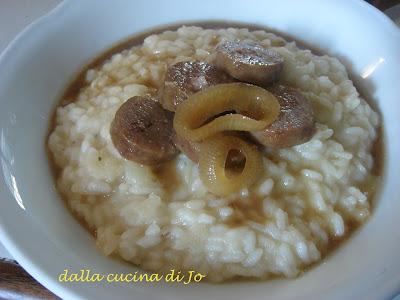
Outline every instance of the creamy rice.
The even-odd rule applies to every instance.
[[[328,252],[330,245],[346,235],[350,225],[363,223],[370,214],[370,195],[365,187],[376,179],[371,172],[374,162],[370,150],[377,135],[378,115],[359,95],[344,67],[336,58],[315,55],[309,50],[300,50],[294,42],[289,42],[271,33],[241,29],[203,29],[199,27],[182,27],[175,31],[169,31],[147,37],[142,45],[115,54],[100,67],[86,71],[86,85],[71,103],[56,110],[56,126],[50,135],[48,143],[56,164],[62,171],[57,179],[57,185],[73,212],[87,223],[88,227],[96,232],[96,243],[105,255],[116,255],[147,270],[160,271],[193,269],[204,274],[212,281],[220,281],[236,276],[267,278],[271,276],[295,277],[307,266],[320,260]],[[315,114],[317,131],[312,139],[305,144],[265,154],[264,160],[265,172],[255,185],[227,198],[217,197],[207,192],[199,177],[197,166],[183,154],[165,167],[168,172],[162,172],[175,179],[170,181],[151,168],[123,159],[114,147],[110,137],[109,129],[115,113],[122,103],[134,95],[157,94],[168,65],[185,60],[209,60],[217,42],[236,39],[255,42],[267,47],[272,47],[284,57],[285,63],[281,81],[300,90],[312,103]]]

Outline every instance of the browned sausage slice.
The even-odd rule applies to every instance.
[[[218,45],[216,49],[216,53],[214,62],[218,68],[224,70],[233,77],[241,81],[256,84],[262,86],[266,86],[278,80],[283,67],[283,58],[275,51],[271,49],[266,49],[259,45],[251,43],[246,43],[233,41],[229,41]]]
[[[116,113],[110,129],[111,138],[115,147],[124,158],[140,163],[148,165],[154,165],[171,159],[178,153],[172,140],[173,132],[172,118],[171,114],[163,109],[159,103],[148,97],[135,96],[126,101],[118,110]]]
[[[200,145],[199,143],[187,140],[183,138],[175,133],[173,139],[174,142],[176,147],[190,159],[197,164],[199,160]]]
[[[217,84],[233,82],[235,80],[224,72],[220,70],[216,66],[200,61],[186,61],[184,62],[179,62],[169,67],[166,73],[164,85],[162,93],[162,104],[165,109],[172,111],[176,111],[176,106],[183,102],[191,95],[203,89]]]
[[[280,85],[276,85],[269,89],[277,98],[281,107],[280,115],[277,120],[264,130],[250,133],[256,140],[263,145],[272,148],[284,148],[304,143],[311,139],[315,131],[314,116],[311,104],[300,92],[286,86]]]

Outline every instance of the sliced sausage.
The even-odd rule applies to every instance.
[[[200,145],[199,143],[187,140],[183,138],[175,133],[173,140],[175,144],[176,147],[190,159],[197,164],[199,160]]]
[[[281,106],[280,113],[277,120],[264,130],[250,133],[256,140],[263,145],[272,148],[284,148],[304,143],[311,139],[315,131],[314,116],[311,104],[302,94],[294,89],[281,85],[276,85],[268,90],[276,96]]]
[[[201,61],[186,61],[184,62],[179,62],[169,67],[166,73],[164,85],[162,92],[162,104],[165,109],[172,111],[176,111],[176,106],[186,100],[190,95],[210,86],[222,83],[234,82],[234,79],[224,72],[220,70],[215,66]]]
[[[232,41],[222,43],[217,46],[214,62],[217,66],[219,68],[226,71],[230,75],[238,80],[262,86],[266,86],[278,80],[283,67],[283,58],[275,51],[271,49],[266,49],[259,45],[251,43],[247,43]]]
[[[172,139],[173,135],[172,114],[164,110],[160,104],[149,97],[135,96],[126,101],[118,110],[116,113],[110,129],[111,138],[115,147],[124,158],[140,163],[148,165],[154,165],[171,159],[178,153]]]

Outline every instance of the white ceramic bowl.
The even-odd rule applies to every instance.
[[[65,1],[52,12],[24,31],[6,50],[0,58],[0,153],[2,171],[0,178],[0,237],[5,246],[32,275],[48,288],[63,298],[118,299],[278,299],[388,299],[400,291],[400,200],[400,103],[400,32],[383,14],[361,1],[349,0],[302,1],[230,0],[205,0],[199,1],[177,0],[162,1],[152,0],[122,1]],[[102,273],[127,273],[135,271],[135,267],[103,257],[95,247],[94,240],[71,216],[58,196],[50,172],[44,146],[49,117],[62,91],[80,68],[92,58],[120,40],[154,26],[177,22],[212,19],[245,22],[268,26],[281,32],[287,33],[342,59],[350,67],[355,79],[377,102],[383,114],[386,140],[386,167],[382,196],[376,209],[368,223],[347,243],[321,264],[297,279],[262,282],[239,282],[216,285],[206,284],[183,286],[160,284],[133,284],[93,283],[67,284],[58,282],[58,275],[65,269],[75,272],[84,269]]]

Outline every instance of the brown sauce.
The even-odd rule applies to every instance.
[[[174,190],[178,187],[180,183],[180,179],[175,167],[175,159],[172,160],[167,162],[153,168],[153,173],[157,178],[163,187],[167,194],[167,198],[169,198],[168,196],[172,195]]]
[[[248,201],[244,202],[240,200],[234,201],[230,203],[230,207],[235,211],[235,216],[226,223],[232,227],[239,227],[245,225],[248,221],[252,221],[256,223],[260,223],[261,224],[265,222],[266,215],[263,212],[263,202],[261,197],[253,196],[253,195],[249,197]]]
[[[167,30],[175,30],[183,25],[196,25],[211,29],[232,27],[241,28],[246,28],[250,30],[263,30],[274,33],[288,41],[295,41],[299,48],[312,50],[313,54],[322,55],[324,52],[303,42],[293,38],[292,36],[275,31],[262,26],[240,23],[219,22],[213,21],[211,22],[198,22],[178,24],[156,28],[147,32],[143,32],[129,38],[124,41],[113,46],[95,58],[81,70],[77,74],[68,86],[60,98],[57,107],[67,105],[71,100],[76,98],[80,91],[86,84],[85,78],[87,70],[99,67],[114,54],[141,44],[146,37],[152,34],[157,34]],[[368,196],[372,212],[377,203],[381,185],[384,175],[385,160],[384,139],[385,139],[383,127],[380,125],[377,131],[377,137],[371,150],[374,160],[373,168],[371,172],[374,176],[372,182],[366,182],[360,187]],[[242,226],[247,219],[256,222],[262,222],[265,218],[262,208],[262,200],[252,195],[247,203],[240,201],[235,201],[230,205],[238,213],[239,217],[229,221],[229,225],[234,226]],[[174,160],[158,167],[154,168],[153,172],[161,182],[168,194],[171,194],[175,188],[179,183],[179,178],[173,165]],[[346,235],[337,239],[330,237],[328,248],[323,250],[323,260],[330,256],[335,250],[353,235],[360,225],[359,223],[352,221],[346,221]],[[56,165],[48,147],[48,137],[55,127],[55,110],[50,119],[49,131],[45,141],[47,154],[49,158],[50,166],[54,178],[58,178],[62,170]],[[366,100],[371,107],[383,118],[375,101],[369,98],[367,90],[364,86],[359,85],[350,72],[350,78],[355,84],[362,98]],[[79,217],[71,211],[75,218],[95,237],[97,233],[91,228],[88,227],[84,219]],[[322,261],[316,263],[306,267],[303,271],[304,272],[313,267]],[[347,63],[347,70],[350,71]],[[63,200],[67,203],[66,199]]]

